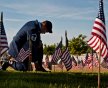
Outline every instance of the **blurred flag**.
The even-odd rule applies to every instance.
[[[56,48],[54,54],[53,53],[51,62],[53,63],[57,63],[60,58],[60,57],[62,53],[62,49],[61,51],[62,45],[62,37],[61,40],[57,47]]]
[[[98,67],[99,67],[99,62],[97,57],[95,56],[93,56],[93,66]],[[103,58],[103,60],[104,60],[104,59]]]
[[[102,67],[108,69],[108,58],[106,59],[104,59],[101,64]]]
[[[64,66],[61,59],[60,58],[57,62],[59,68],[60,67],[62,69],[63,69],[63,65]]]
[[[88,58],[86,61],[86,65],[91,69],[93,65],[93,56],[94,55],[90,54],[89,53]]]
[[[3,11],[1,14],[0,27],[0,57],[8,48],[8,43],[7,38],[4,27],[3,22]]]
[[[29,45],[27,41],[25,45],[24,43],[24,45],[21,50],[20,50],[16,59],[17,61],[22,62],[28,57],[29,57],[30,52],[29,47]]]
[[[99,67],[99,63],[97,59],[96,60],[95,56],[93,56],[93,60],[88,64],[89,69],[92,69],[94,67]]]
[[[100,50],[100,48],[99,47],[101,43],[101,56],[104,58],[106,58],[108,54],[107,39],[106,35],[105,20],[104,13],[103,4],[103,0],[100,0],[99,5],[99,12],[97,18],[95,20],[92,31],[92,36],[88,42],[88,44],[92,49],[93,47],[93,51],[94,49],[98,54]]]
[[[68,72],[72,67],[72,61],[71,56],[69,52],[68,48],[66,48],[61,57],[62,60]]]
[[[72,58],[72,62],[74,62],[74,66],[77,66],[77,62],[74,57],[75,56],[70,57]]]
[[[84,67],[83,64],[83,63],[82,59],[79,59],[77,55],[76,59],[77,57],[77,67],[81,69]]]
[[[88,66],[89,69],[93,68],[93,66],[98,67],[99,63],[98,64],[98,59],[97,59],[95,54],[92,53],[94,52],[90,53],[88,56],[88,60],[87,58],[86,61],[85,66]]]
[[[84,67],[86,65],[88,58],[88,52],[87,52],[85,57],[83,61]]]
[[[66,44],[66,49],[65,50],[62,54],[61,58],[68,72],[72,67],[72,61],[70,53],[68,49],[68,43],[67,32],[65,31]]]

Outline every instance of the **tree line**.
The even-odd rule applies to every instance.
[[[79,37],[73,37],[72,39],[68,40],[68,46],[70,53],[70,54],[75,55],[79,55],[84,54],[88,52],[91,52],[92,50],[88,45],[86,40],[87,36],[81,34],[79,35],[77,36]],[[44,44],[44,50],[43,48],[44,54],[52,55],[54,52],[57,46],[57,44],[48,45]],[[66,48],[65,47],[65,45],[63,45],[62,49]]]

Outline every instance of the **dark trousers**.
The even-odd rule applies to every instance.
[[[37,62],[38,63],[38,67],[41,68],[42,66],[43,54],[43,46],[42,46],[38,48],[36,47],[35,46],[32,50],[32,62],[36,63]]]
[[[21,62],[16,62],[14,60],[12,64],[11,64],[8,62],[4,62],[4,64],[2,66],[2,70],[6,70],[9,66],[16,70],[21,71],[27,71],[27,68],[25,64]]]

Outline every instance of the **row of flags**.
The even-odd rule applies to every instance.
[[[103,0],[100,0],[99,3],[99,11],[98,15],[95,20],[91,34],[92,34],[92,36],[87,43],[88,43],[88,44],[95,52],[99,54],[100,52],[101,54],[101,58],[102,56],[104,63],[108,57],[108,52],[107,39],[106,34],[105,19],[103,5]],[[58,61],[57,60],[57,59],[61,59],[64,63],[65,66],[67,70],[70,70],[72,67],[71,60],[72,62],[70,54],[68,50],[68,43],[66,42],[66,49],[65,49],[64,53],[61,54],[60,52],[59,54],[56,59],[56,60],[55,60],[54,56],[55,58],[56,53],[54,53],[52,60],[53,60]],[[90,58],[87,59],[87,57],[84,61],[84,64],[89,64],[87,65],[91,68],[93,64],[97,65],[99,64],[97,59],[93,59],[93,54],[90,56],[86,56]],[[69,40],[67,39],[67,35],[65,35],[66,37],[66,41]],[[55,51],[56,52],[58,51],[58,47]],[[60,49],[60,48],[58,45],[59,49]]]
[[[63,62],[68,72],[72,67],[72,62],[71,55],[68,49],[68,44],[67,31],[65,31],[65,34],[66,46],[64,51],[62,51],[62,37],[60,43],[58,45],[55,50],[54,54],[52,56],[52,61],[50,62],[55,63],[56,63],[60,60]]]
[[[61,62],[63,62],[65,67],[67,70],[68,72],[74,65],[74,67],[78,67],[81,68],[86,66],[87,67],[90,69],[92,69],[94,67],[98,67],[99,65],[98,58],[96,52],[95,55],[92,51],[92,53],[86,53],[85,57],[83,59],[79,59],[77,56],[76,60],[74,56],[70,56],[72,55],[70,54],[68,48],[66,48],[63,52],[58,55],[60,56],[55,57],[57,56],[55,55],[59,53],[57,53],[60,49],[60,53],[62,51],[60,47],[58,49],[58,46],[59,46],[61,42],[58,44],[58,45],[56,49],[54,54],[52,56],[52,61],[50,62],[57,64],[58,64],[58,66],[62,69],[61,63],[63,65]],[[103,68],[103,63],[102,66]]]
[[[95,20],[94,23],[93,28],[91,33],[92,35],[93,36],[89,39],[88,44],[94,51],[99,54],[100,51],[101,53],[101,55],[103,59],[103,61],[108,61],[106,60],[108,57],[108,52],[107,39],[106,34],[105,19],[103,5],[103,0],[100,0],[99,3],[99,11],[98,15]],[[61,40],[56,49],[52,57],[52,62],[57,63],[57,61],[61,59],[61,60],[64,64],[68,72],[72,67],[72,58],[68,49],[68,43],[67,32],[65,32],[66,44],[65,50],[63,52],[62,49],[62,37]],[[8,48],[8,44],[6,34],[4,29],[3,20],[3,13],[1,13],[0,28],[0,57]],[[22,61],[24,61],[26,58],[23,57],[27,57],[29,56],[29,52],[28,50],[24,50],[27,48],[23,49],[25,48],[21,49],[21,52],[20,50],[18,57],[21,58],[17,60]],[[86,60],[85,59],[85,63],[87,63],[91,62],[93,56],[92,54],[91,58],[90,58]]]
[[[83,64],[84,66],[88,66],[90,69],[94,67],[94,66],[97,67],[99,66],[98,58],[96,53],[94,54],[92,53],[94,52],[88,54],[87,52],[85,59],[83,60]]]

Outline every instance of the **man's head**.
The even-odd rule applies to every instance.
[[[41,29],[41,33],[48,33],[46,32],[52,33],[52,23],[50,21],[46,20],[47,21],[43,21],[42,24]]]

